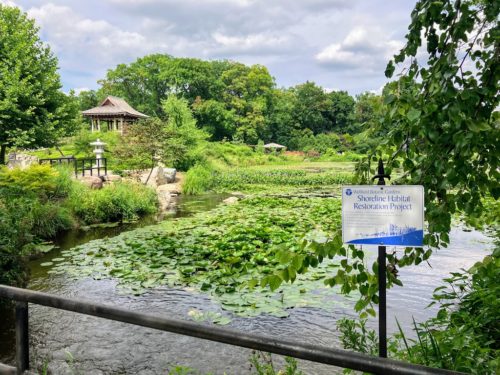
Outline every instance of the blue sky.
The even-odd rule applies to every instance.
[[[385,82],[384,71],[387,61],[402,45],[415,1],[403,0],[163,0],[50,0],[0,0],[0,3],[19,6],[35,19],[40,29],[41,38],[50,45],[59,60],[60,72],[65,91],[99,87],[97,81],[105,76],[107,70],[121,63],[129,63],[142,56],[152,53],[166,53],[180,57],[195,57],[205,59],[229,59],[251,64],[262,64],[268,67],[279,86],[290,86],[307,81],[313,81],[330,90],[348,90],[352,95],[365,91],[379,91]]]

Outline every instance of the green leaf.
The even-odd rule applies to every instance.
[[[414,123],[415,122],[419,119],[421,115],[421,111],[417,109],[413,108],[411,108],[408,112],[406,116],[410,122]]]
[[[275,275],[272,275],[268,277],[268,283],[272,292],[279,288],[282,282],[282,280],[279,276]]]
[[[391,78],[395,70],[395,67],[392,60],[388,63],[388,64],[385,70],[385,75],[387,78]]]

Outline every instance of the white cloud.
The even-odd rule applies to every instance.
[[[389,59],[403,47],[402,41],[389,38],[386,32],[378,28],[370,29],[360,26],[351,30],[341,42],[328,45],[315,55],[315,58],[318,63],[329,68],[351,70],[362,70],[368,73],[380,73]]]
[[[246,35],[244,36],[232,36],[226,35],[220,32],[214,32],[212,36],[217,45],[212,53],[239,54],[256,53],[261,54],[266,52],[275,53],[288,47],[289,47],[289,38],[285,36],[277,36],[264,33]]]
[[[125,31],[104,20],[94,20],[82,17],[67,6],[61,6],[49,3],[37,8],[28,9],[28,15],[36,20],[37,24],[41,26],[42,33],[49,41],[54,50],[66,54],[86,52],[90,56],[107,61],[113,61],[118,57],[125,58],[133,53],[146,53],[162,46],[151,45],[144,36],[136,32]]]
[[[10,6],[12,7],[16,7],[16,6],[20,8],[21,8],[20,6],[13,1],[9,0],[0,0],[0,5]]]
[[[103,78],[107,69],[113,69],[118,63],[129,63],[149,53],[167,53],[175,56],[208,59],[230,59],[249,64],[259,63],[267,66],[280,86],[290,86],[310,80],[325,87],[345,89],[355,93],[380,87],[385,81],[383,73],[385,64],[405,33],[414,1],[386,0],[361,1],[357,0],[82,0],[0,0],[0,3],[20,3],[38,23],[42,40],[49,43],[59,59],[65,91],[75,87],[97,88],[97,80]]]

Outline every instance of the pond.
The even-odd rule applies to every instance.
[[[248,358],[252,355],[250,350],[230,346],[77,314],[31,305],[30,309],[31,349],[32,362],[42,366],[44,362],[53,373],[116,374],[155,374],[164,373],[178,365],[193,367],[204,373],[250,374]],[[324,308],[312,307],[297,307],[286,311],[290,314],[284,319],[263,313],[257,317],[240,317],[221,309],[220,305],[206,295],[187,288],[161,286],[138,296],[118,294],[115,280],[73,279],[66,276],[46,273],[52,268],[39,265],[57,256],[59,249],[31,263],[32,276],[29,288],[68,297],[74,297],[118,306],[136,311],[152,313],[172,318],[187,319],[201,313],[232,318],[227,326],[235,329],[339,348],[336,320],[348,316],[354,317],[353,300],[337,294],[335,290],[327,290]],[[491,247],[491,240],[482,233],[455,228],[451,234],[451,243],[448,249],[438,250],[430,259],[431,268],[425,262],[416,267],[404,268],[399,273],[405,287],[396,287],[388,291],[388,319],[389,333],[397,330],[395,318],[409,331],[413,317],[421,322],[437,313],[435,307],[426,309],[433,291],[450,272],[469,266],[483,258]],[[69,234],[58,242],[62,250],[93,239],[116,235],[121,231],[152,223],[151,218],[142,222],[113,228],[101,228]],[[181,197],[173,217],[184,216],[214,207],[226,196],[213,195],[202,198]],[[0,362],[14,363],[12,317],[0,321]],[[307,374],[331,374],[333,368],[303,361],[299,367]],[[376,248],[367,250],[372,257],[376,257]],[[376,327],[376,321],[371,321],[372,326]]]

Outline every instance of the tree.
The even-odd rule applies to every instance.
[[[50,48],[41,41],[38,36],[38,29],[35,25],[19,8],[0,5],[0,164],[4,164],[7,147],[37,147],[50,146],[55,144],[59,135],[67,133],[64,129],[71,118],[72,105],[68,98],[60,90],[61,86],[56,57],[51,53]],[[72,130],[70,125],[68,132]]]
[[[203,100],[198,97],[195,101],[192,106],[198,124],[211,135],[211,140],[216,141],[220,141],[226,138],[231,139],[235,131],[235,118],[233,111],[226,109],[224,103],[213,99]]]
[[[406,45],[387,66],[386,75],[392,77],[396,64],[408,63],[396,83],[389,87],[385,100],[389,107],[385,121],[391,125],[384,150],[390,153],[390,167],[398,167],[401,159],[404,173],[398,182],[424,185],[426,196],[426,218],[429,224],[429,233],[426,237],[427,244],[434,246],[447,245],[452,214],[458,211],[470,216],[479,216],[483,210],[481,198],[489,194],[495,199],[500,198],[499,171],[500,144],[499,83],[500,75],[499,2],[491,1],[461,0],[432,1],[422,0],[417,3],[413,12]],[[426,45],[427,60],[425,64],[418,62],[418,52]]]
[[[293,89],[297,98],[295,107],[293,113],[295,121],[299,126],[300,129],[304,129],[309,128],[316,134],[323,132],[329,129],[331,124],[326,118],[326,114],[330,107],[331,102],[329,100],[323,88],[317,85],[313,82],[308,82],[295,86]]]
[[[79,109],[80,111],[84,111],[90,109],[99,105],[100,101],[105,98],[100,98],[95,90],[85,90],[80,92],[76,95],[76,99],[78,102]]]
[[[134,107],[140,111],[153,116],[164,117],[162,102],[171,94],[187,99],[191,105],[197,97],[207,100],[220,95],[220,86],[216,74],[219,64],[190,58],[177,58],[163,54],[153,54],[138,59],[130,64],[120,64],[114,69],[108,71],[105,79],[98,82],[103,86],[99,91],[99,96],[103,97],[110,94],[124,98]]]
[[[347,133],[352,134],[358,132],[358,130],[355,126],[354,121],[354,112],[355,100],[345,91],[333,91],[327,94],[327,96],[330,101],[330,107],[326,113],[326,117],[330,122],[328,131],[334,131],[338,133]]]
[[[154,165],[157,161],[161,161],[165,164],[185,171],[196,162],[197,154],[197,147],[209,137],[206,132],[197,128],[195,120],[186,100],[172,95],[163,102],[163,110],[167,117],[167,121],[153,116],[130,126],[115,151],[119,159],[124,161],[121,167],[141,169],[148,168]]]
[[[233,112],[235,116],[235,131],[233,138],[252,144],[257,144],[259,139],[269,140],[270,136],[268,121],[271,107],[274,84],[274,79],[269,73],[266,67],[259,65],[254,65],[250,67],[240,63],[232,63],[227,70],[222,73],[221,79],[223,86],[223,100],[227,109]]]

